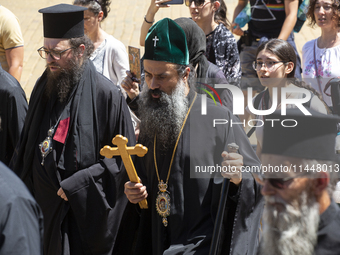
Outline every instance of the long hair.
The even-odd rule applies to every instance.
[[[101,10],[102,12],[103,10],[103,17],[102,21],[105,19],[110,11],[110,7],[111,1],[109,0],[76,0],[72,3],[75,5],[78,5],[83,6],[89,8],[87,9],[96,15],[97,16]]]
[[[328,112],[330,113],[329,108],[322,98],[321,94],[312,87],[303,81],[298,79],[293,76],[295,76],[296,62],[296,54],[293,47],[286,41],[281,39],[272,39],[264,43],[259,46],[256,53],[256,57],[263,50],[267,51],[275,55],[280,61],[287,62],[293,62],[294,66],[293,70],[287,75],[287,78],[289,78],[291,83],[298,87],[307,89],[308,90],[318,97],[325,106]]]
[[[214,20],[217,23],[221,23],[228,28],[230,27],[230,23],[226,16],[227,12],[227,7],[224,1],[225,0],[210,0],[212,4],[217,1],[221,2],[220,3],[220,7],[215,11]]]
[[[293,62],[294,66],[293,70],[287,76],[287,78],[294,78],[295,71],[296,67],[296,55],[294,49],[287,41],[279,39],[272,39],[262,44],[258,47],[256,54],[256,57],[263,50],[267,51],[273,54],[278,57],[280,61],[287,62]]]
[[[314,16],[315,7],[317,0],[310,0],[310,2],[306,16],[309,21],[309,25],[312,27],[314,27],[316,23],[315,14]],[[334,20],[337,22],[337,27],[340,27],[340,8],[339,1],[337,0],[333,0],[332,9],[333,7],[334,14],[332,18]]]

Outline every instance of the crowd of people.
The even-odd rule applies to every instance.
[[[169,0],[152,0],[141,26],[140,44],[145,50],[141,61],[141,78],[129,71],[129,59],[125,45],[101,28],[101,22],[109,15],[111,2],[107,0],[74,0],[73,4],[59,4],[41,9],[44,41],[37,53],[46,61],[46,68],[36,82],[28,105],[24,91],[20,86],[24,49],[24,44],[18,20],[9,10],[0,5],[0,229],[0,254],[82,255],[147,254],[229,254],[340,255],[340,209],[333,197],[340,170],[340,158],[335,149],[340,117],[332,112],[332,98],[327,91],[331,78],[337,77],[338,50],[340,39],[340,5],[338,0],[310,0],[307,14],[310,24],[321,27],[321,36],[303,45],[301,62],[296,48],[293,29],[297,19],[299,1],[250,0],[251,15],[246,32],[234,21],[249,0],[238,0],[231,23],[226,17],[227,7],[224,0],[184,0],[192,18],[164,19],[155,22],[156,13],[168,5]],[[131,158],[140,182],[131,182],[131,169],[125,165],[126,153],[119,147],[110,159],[100,154],[105,145],[116,147],[113,138],[119,134],[127,139],[127,151],[138,151],[138,142],[147,148],[146,156]],[[253,93],[252,105],[245,105],[245,115],[233,114],[237,102],[242,99],[242,93]],[[247,137],[244,125],[249,116],[256,121]],[[254,131],[258,144],[255,150],[248,137]],[[238,43],[232,33],[241,36]],[[148,208],[139,206],[144,201]]]

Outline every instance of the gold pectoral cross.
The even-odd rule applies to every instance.
[[[107,158],[111,158],[114,156],[121,156],[123,162],[126,169],[126,171],[131,182],[140,183],[140,180],[138,176],[133,163],[130,155],[136,155],[142,157],[147,153],[148,149],[144,146],[140,144],[137,144],[133,147],[126,147],[128,139],[121,135],[117,135],[112,139],[112,143],[118,147],[113,148],[109,146],[105,146],[100,150],[100,154]],[[147,209],[148,207],[147,200],[145,199],[138,203],[141,209]]]

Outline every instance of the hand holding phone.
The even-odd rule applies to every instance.
[[[171,1],[160,4],[163,5],[170,5],[179,4],[183,4],[184,2],[184,0],[171,0]]]

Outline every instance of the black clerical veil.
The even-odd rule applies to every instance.
[[[203,31],[192,19],[186,18],[179,18],[174,20],[184,31],[186,35],[188,49],[189,51],[189,60],[190,64],[194,66],[198,65],[196,73],[198,78],[205,78],[208,70],[209,65],[209,61],[207,59],[204,54],[206,49],[206,37]]]

